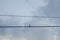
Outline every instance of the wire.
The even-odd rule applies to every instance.
[[[37,18],[35,17],[42,18],[60,18],[60,17],[52,17],[40,16],[26,16],[14,15],[0,15],[1,18],[1,16],[10,17],[30,17]]]
[[[0,28],[15,28],[26,27],[60,27],[60,26],[0,26]]]
[[[26,16],[14,15],[0,15],[0,18],[2,16],[6,17],[4,16],[9,17],[32,17],[35,18],[33,17],[45,18],[60,18],[60,17],[51,17],[39,16]],[[60,26],[0,26],[0,28],[14,28],[25,27],[60,27]]]

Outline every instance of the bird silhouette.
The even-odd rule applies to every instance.
[[[30,23],[29,26],[30,27],[31,27]]]

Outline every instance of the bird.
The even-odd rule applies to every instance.
[[[29,26],[30,27],[31,27],[30,23]]]

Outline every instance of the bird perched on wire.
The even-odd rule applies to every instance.
[[[30,23],[29,26],[30,27],[31,27]]]

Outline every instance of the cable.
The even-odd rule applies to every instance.
[[[0,15],[1,16],[12,17],[30,17],[37,18],[35,17],[42,18],[60,18],[60,17],[52,17],[40,16],[26,16],[14,15]]]
[[[0,28],[15,28],[26,27],[60,27],[60,26],[0,26]]]
[[[1,16],[2,16],[6,17],[4,16],[9,17],[34,17],[45,18],[60,18],[60,17],[51,17],[39,16],[26,16],[14,15],[0,15]],[[14,28],[25,27],[60,27],[60,26],[0,26],[0,28]]]

